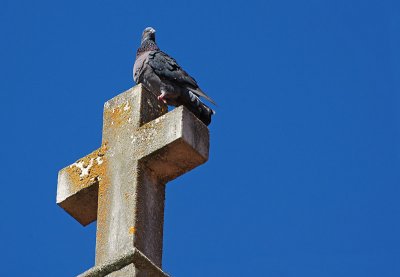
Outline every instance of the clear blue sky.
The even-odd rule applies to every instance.
[[[91,267],[94,262],[96,224],[84,228],[55,204],[58,171],[100,146],[103,103],[134,85],[131,72],[143,27],[156,27],[159,46],[175,58],[219,105],[210,129],[211,145],[209,162],[167,185],[163,268],[174,276],[304,276],[311,277],[364,276],[400,277],[400,139],[399,135],[400,5],[398,1],[250,1],[57,1],[20,1],[2,0],[0,4],[1,184],[0,214],[1,276],[73,276]]]

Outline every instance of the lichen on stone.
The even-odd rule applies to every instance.
[[[107,143],[104,143],[101,147],[83,158],[80,159],[73,164],[64,169],[68,175],[73,193],[78,191],[91,185],[96,182],[100,182],[105,180],[106,170],[106,157],[104,156],[107,149]]]

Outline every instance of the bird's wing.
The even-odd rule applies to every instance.
[[[179,66],[175,59],[174,59],[165,53],[161,51],[150,51],[148,58],[148,63],[152,68],[157,75],[161,78],[180,85],[190,90],[197,95],[203,97],[212,103],[216,104],[212,99],[201,90],[197,84],[196,80],[192,77],[185,71]]]
[[[140,83],[140,77],[143,71],[143,67],[145,63],[148,58],[148,52],[145,52],[138,56],[137,57],[134,64],[133,71],[133,76],[134,80],[137,84]]]

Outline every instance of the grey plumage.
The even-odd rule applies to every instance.
[[[200,89],[195,79],[182,69],[174,59],[159,49],[155,41],[155,30],[149,26],[143,31],[141,45],[136,54],[136,59],[133,70],[134,79],[136,83],[142,83],[148,90],[157,95],[159,100],[169,105],[176,106],[184,105],[201,120],[204,124],[209,125],[211,121],[211,117],[215,112],[201,101],[198,97],[203,97],[215,105],[215,102]]]

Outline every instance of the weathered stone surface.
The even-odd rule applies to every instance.
[[[81,274],[76,277],[85,277],[122,276],[136,276],[133,274],[137,274],[137,276],[160,277],[167,277],[169,276],[153,263],[142,253],[138,249],[134,248],[133,249],[117,257],[116,259],[108,261],[99,266],[96,266]]]
[[[61,170],[58,175],[57,204],[60,206],[79,222],[84,226],[96,220],[97,216],[97,204],[99,183],[106,180],[106,165],[107,163],[104,156],[107,149],[106,143],[102,147],[83,158],[77,161],[73,164]]]
[[[181,175],[208,160],[209,139],[204,139],[205,134],[208,138],[208,128],[183,106],[180,106],[167,114],[143,126],[140,130],[147,130],[142,133],[146,136],[151,136],[151,132],[155,130],[159,135],[154,137],[152,144],[145,143],[139,147],[139,159],[150,169],[154,172],[161,181],[167,182]]]
[[[111,260],[118,260],[121,254],[139,250],[157,266],[161,268],[165,190],[165,183],[203,163],[208,160],[209,138],[208,128],[184,107],[179,107],[168,113],[166,106],[158,101],[156,97],[139,85],[107,101],[104,106],[103,131],[102,147],[68,167],[60,171],[58,180],[57,203],[82,224],[85,225],[97,219],[96,252],[96,268],[101,268]],[[152,276],[143,273],[136,264],[130,263],[107,276]]]

